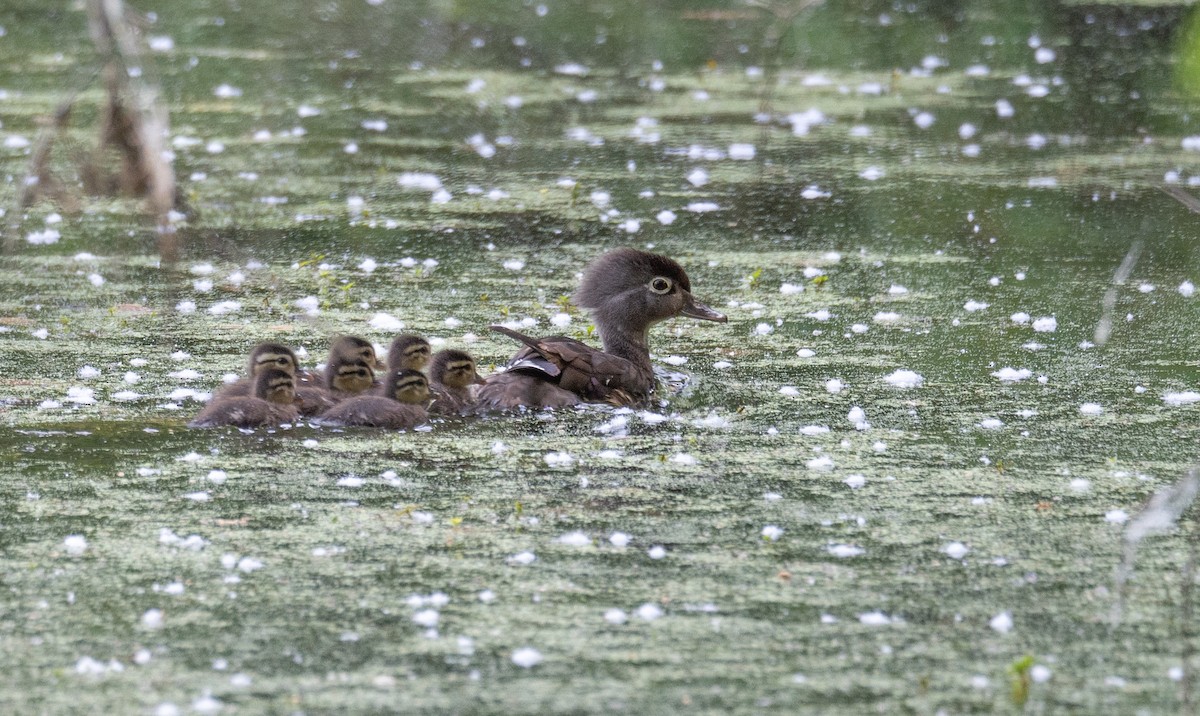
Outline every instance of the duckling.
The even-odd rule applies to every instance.
[[[396,337],[391,343],[387,357],[387,368],[389,373],[401,370],[408,370],[425,371],[430,362],[431,348],[429,342],[423,337],[413,334],[405,334]]]
[[[261,369],[254,380],[254,394],[250,396],[223,396],[214,398],[187,426],[194,428],[201,428],[232,425],[242,428],[248,428],[294,422],[299,419],[299,411],[295,404],[295,377],[285,370],[274,368]]]
[[[428,415],[424,406],[430,400],[429,380],[419,371],[407,370],[389,372],[387,383],[387,395],[360,395],[348,398],[329,409],[315,421],[318,425],[333,426],[360,426],[407,430],[427,421]]]
[[[295,376],[298,369],[298,363],[295,353],[288,347],[279,343],[264,342],[255,346],[249,355],[247,375],[233,383],[224,386],[217,391],[215,398],[250,397],[254,392],[255,379],[261,371],[267,368],[279,370]]]
[[[429,407],[429,412],[444,415],[461,415],[475,403],[472,387],[483,382],[476,369],[476,362],[470,354],[460,350],[446,349],[434,354],[430,370],[430,388],[435,400]]]
[[[527,345],[510,362],[505,372],[489,377],[478,392],[478,405],[481,410],[507,410],[522,407],[563,407],[585,402],[606,402],[620,406],[644,401],[653,392],[656,382],[649,354],[648,331],[656,323],[680,315],[708,321],[727,322],[727,317],[694,299],[685,269],[668,257],[625,247],[603,255],[588,265],[574,299],[577,306],[589,310],[604,345],[603,352],[574,339],[561,336],[533,338],[499,325],[491,328]]]
[[[320,385],[307,382],[296,390],[301,413],[307,416],[319,415],[342,400],[369,390],[374,384],[377,361],[373,346],[363,339],[351,336],[342,336],[335,340],[331,347]]]

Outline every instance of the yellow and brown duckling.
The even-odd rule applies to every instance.
[[[255,379],[253,396],[217,396],[187,425],[194,428],[202,428],[233,425],[242,428],[249,428],[295,422],[300,416],[295,400],[295,377],[285,370],[276,368],[260,369]]]
[[[428,415],[425,406],[431,398],[428,380],[422,372],[412,370],[390,371],[386,384],[387,395],[360,395],[345,399],[321,415],[315,422],[325,426],[358,426],[408,430],[427,421]]]
[[[219,389],[216,393],[216,398],[248,397],[253,395],[256,377],[265,369],[279,370],[293,376],[297,375],[298,367],[297,357],[292,349],[279,343],[265,342],[255,346],[249,356],[246,376]]]
[[[373,346],[363,339],[351,336],[342,336],[335,340],[330,350],[320,384],[307,383],[298,388],[297,394],[302,414],[309,416],[321,414],[344,399],[367,392],[374,385],[377,362]]]
[[[444,415],[461,415],[469,411],[475,403],[474,388],[485,381],[478,374],[475,359],[468,352],[452,349],[446,349],[434,354],[430,369],[430,389],[433,395],[433,401],[429,407],[429,413]]]
[[[424,372],[430,363],[431,353],[430,342],[421,336],[413,334],[402,334],[393,340],[387,353],[387,368],[389,373],[402,370],[412,370]]]
[[[603,341],[604,351],[564,336],[533,338],[499,325],[491,328],[527,345],[510,362],[506,371],[489,377],[478,393],[479,410],[507,410],[522,407],[563,407],[585,402],[606,402],[622,406],[643,401],[653,392],[656,382],[648,346],[649,329],[658,322],[681,315],[707,321],[725,322],[727,317],[698,301],[692,296],[690,280],[683,268],[671,258],[630,248],[613,250],[590,263],[574,296],[575,304],[589,311]]]

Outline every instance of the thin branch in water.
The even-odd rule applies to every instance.
[[[1118,287],[1124,285],[1133,271],[1143,247],[1142,241],[1135,241],[1130,248],[1116,271],[1111,285],[1105,293],[1102,305],[1102,313],[1094,332],[1093,343],[1098,346],[1102,346],[1106,344],[1111,334]]]

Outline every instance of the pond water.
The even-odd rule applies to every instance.
[[[0,455],[0,705],[10,713],[323,713],[332,711],[609,713],[1174,712],[1191,707],[1193,630],[1183,568],[1194,523],[1144,541],[1120,609],[1114,581],[1127,520],[1196,460],[1200,220],[1161,188],[1200,191],[1195,11],[1172,3],[864,2],[800,10],[800,3],[336,1],[296,9],[288,3],[166,0],[145,5],[153,68],[170,113],[172,162],[188,210],[178,223],[182,259],[163,264],[136,201],[91,197],[8,212],[0,274]],[[675,319],[651,333],[656,363],[686,376],[645,411],[583,410],[441,422],[408,434],[319,428],[190,431],[183,425],[258,340],[287,341],[315,366],[337,333],[359,334],[385,346],[402,327],[474,352],[486,374],[516,349],[485,326],[504,321],[591,340],[588,317],[568,303],[581,267],[606,249],[650,246],[684,264],[699,298],[730,315],[726,325]],[[75,89],[84,88],[51,166],[71,185],[76,159],[94,143],[99,102],[83,6],[17,0],[0,8],[0,203],[13,207],[42,118]]]

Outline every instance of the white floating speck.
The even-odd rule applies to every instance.
[[[984,430],[997,430],[1003,427],[1004,423],[1000,420],[996,418],[986,418],[979,423],[978,427]]]
[[[629,534],[615,530],[609,537],[610,543],[619,548],[624,548],[629,544],[631,537]]]
[[[893,372],[882,379],[893,387],[906,389],[920,387],[924,381],[924,377],[914,371],[901,369]]]
[[[941,550],[953,559],[960,560],[970,551],[968,547],[962,543],[957,541],[946,544]]]
[[[1169,406],[1175,407],[1183,405],[1190,404],[1200,401],[1200,393],[1193,391],[1186,391],[1184,392],[1169,392],[1163,395],[1164,403]]]
[[[1105,521],[1112,524],[1123,524],[1128,521],[1129,517],[1128,513],[1124,510],[1120,509],[1114,509],[1105,513]]]
[[[509,556],[507,560],[508,564],[521,565],[529,565],[536,561],[537,557],[533,552],[528,551],[525,551]]]
[[[375,259],[371,258],[367,258],[358,264],[358,268],[365,273],[371,273],[375,271],[378,265]]]
[[[163,625],[163,613],[162,609],[152,608],[144,612],[140,619],[141,625],[147,629],[160,629]]]
[[[656,220],[663,225],[669,225],[674,222],[677,217],[676,213],[673,211],[664,209],[656,215]]]
[[[397,318],[388,313],[380,312],[374,314],[367,324],[375,330],[392,333],[401,331],[405,328],[405,324]]]
[[[87,280],[95,287],[99,287],[104,285],[105,281],[104,277],[97,273],[91,273],[87,275]]]
[[[806,467],[811,470],[823,472],[827,472],[832,470],[834,466],[832,458],[824,455],[811,459],[806,462]]]
[[[79,369],[77,374],[80,379],[89,379],[97,377],[101,375],[101,371],[90,365],[85,365]]]
[[[909,293],[909,289],[903,286],[892,284],[886,292],[890,295],[904,295]]]
[[[336,481],[336,485],[340,487],[358,488],[365,484],[365,480],[361,477],[353,475],[348,475],[340,478]]]
[[[625,611],[617,608],[611,608],[604,612],[603,617],[608,624],[617,625],[621,625],[627,622],[628,617]]]
[[[869,181],[875,181],[885,176],[885,172],[881,168],[874,166],[870,166],[859,173],[859,177]]]
[[[1190,280],[1186,280],[1181,283],[1177,289],[1180,294],[1185,297],[1191,297],[1195,292],[1195,286]]]
[[[687,453],[676,453],[670,457],[669,461],[676,464],[689,466],[696,465],[698,462],[697,458]]]
[[[95,403],[95,393],[94,389],[80,386],[73,386],[68,389],[66,400],[79,405],[89,405]]]
[[[767,525],[762,528],[761,535],[764,540],[771,541],[776,541],[783,535],[784,530],[775,525]]]
[[[1005,611],[994,616],[989,622],[989,626],[995,631],[1002,634],[1006,634],[1010,632],[1014,625],[1011,612]]]
[[[707,184],[709,180],[709,173],[702,168],[696,168],[686,176],[688,182],[697,187]]]
[[[834,378],[826,381],[824,385],[825,389],[831,394],[838,394],[845,388],[845,384],[839,378]]]
[[[319,442],[315,439],[310,438],[306,439],[301,443],[303,447],[310,449],[318,447]]]
[[[971,300],[964,304],[963,308],[968,312],[977,312],[988,308],[990,304]]]
[[[810,358],[815,357],[816,353],[812,350],[807,348],[802,348],[797,351],[796,356],[803,358]]]
[[[593,543],[586,533],[579,531],[575,531],[560,536],[555,541],[562,544],[573,547],[585,547],[589,546]]]
[[[516,648],[510,657],[513,663],[524,668],[530,668],[537,665],[543,661],[543,656],[538,650],[531,647]]]
[[[666,549],[658,544],[650,548],[647,553],[651,559],[658,560],[665,558],[667,554]]]
[[[638,617],[646,621],[654,621],[663,616],[664,612],[659,606],[651,603],[646,603],[635,609],[634,614]]]
[[[515,271],[521,271],[525,266],[525,261],[520,259],[511,259],[503,261],[502,265],[506,270]]]
[[[753,144],[745,143],[734,143],[729,146],[728,151],[728,155],[730,159],[739,160],[750,160],[754,158],[756,154],[756,149]]]
[[[567,467],[574,463],[574,458],[570,453],[560,451],[548,453],[544,456],[544,460],[549,467]]]
[[[927,129],[935,123],[936,119],[934,115],[928,112],[923,111],[916,114],[913,118],[914,124],[921,129]]]
[[[1043,683],[1049,680],[1052,676],[1051,670],[1047,667],[1038,663],[1030,669],[1030,678],[1036,683]]]
[[[67,536],[64,540],[64,548],[69,555],[73,556],[77,556],[83,553],[87,549],[88,545],[86,538],[82,535],[75,534]]]
[[[787,397],[799,397],[801,393],[795,386],[785,385],[787,386],[782,386],[779,390],[780,394]]]
[[[800,293],[804,291],[804,286],[800,284],[785,283],[780,285],[780,293],[783,295],[792,295]]]
[[[833,556],[839,558],[850,558],[860,556],[865,554],[865,549],[856,545],[840,544],[829,544],[826,549]]]
[[[661,359],[663,362],[673,366],[681,366],[687,363],[688,359],[682,356],[672,355]]]
[[[1101,405],[1094,403],[1085,403],[1080,406],[1079,411],[1081,414],[1088,415],[1099,415],[1103,413],[1104,409]]]
[[[852,474],[842,481],[852,489],[859,489],[866,485],[866,476],[859,474]]]
[[[893,619],[881,611],[875,611],[873,612],[863,613],[858,615],[860,623],[867,626],[884,626],[892,623]]]
[[[876,313],[873,317],[873,322],[884,324],[895,323],[900,321],[901,317],[899,313],[893,312],[881,312]]]
[[[218,97],[226,99],[240,97],[243,93],[241,89],[227,84],[222,84],[213,89],[213,94]]]
[[[703,213],[716,211],[720,208],[717,203],[709,201],[698,201],[689,203],[686,207],[686,210],[693,213]]]
[[[1051,316],[1049,317],[1041,317],[1033,321],[1033,329],[1037,332],[1055,332],[1057,328],[1057,321],[1055,317]]]
[[[995,109],[998,117],[1003,118],[1011,118],[1015,112],[1013,105],[1006,99],[1000,99],[995,102]]]
[[[763,322],[756,325],[753,332],[756,335],[768,335],[774,331],[774,326],[771,324]]]
[[[811,318],[820,322],[828,321],[832,316],[831,312],[826,309],[821,309],[816,311],[804,314],[806,318]]]

